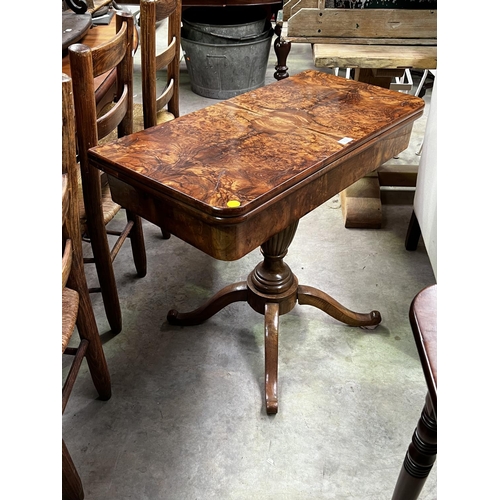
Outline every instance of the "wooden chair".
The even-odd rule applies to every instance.
[[[141,65],[142,103],[134,103],[133,114],[133,132],[137,132],[150,127],[173,120],[179,116],[179,88],[180,54],[181,49],[180,42],[182,4],[180,0],[136,0],[134,4],[140,4],[139,14],[137,22],[140,26],[140,51]],[[160,21],[166,25],[166,39],[161,41],[158,37],[157,28]],[[167,81],[160,92],[159,80]],[[166,71],[166,78],[158,76],[161,71]],[[114,132],[110,139],[116,139],[118,135]],[[103,109],[105,111],[110,110],[109,105]]]
[[[179,118],[179,84],[180,62],[180,41],[182,4],[181,0],[140,0],[140,39],[142,94],[142,104],[135,104],[134,115],[134,132]],[[160,20],[167,23],[166,49],[158,51],[157,24]],[[157,83],[158,71],[166,70],[166,84],[161,92],[158,92]],[[168,240],[170,233],[161,227],[163,237]]]
[[[62,353],[75,356],[62,391],[62,412],[64,412],[84,356],[87,360],[89,370],[100,399],[105,400],[111,398],[111,386],[109,373],[102,347],[89,295],[84,269],[78,202],[78,177],[76,161],[75,128],[71,78],[63,74],[62,79],[62,237],[63,246],[62,267]],[[72,499],[83,499],[83,489],[79,476],[63,439],[62,446],[62,478],[63,498]],[[76,326],[81,341],[76,349],[67,347]]]
[[[100,287],[89,291],[101,291],[108,321],[113,332],[120,333],[122,326],[121,311],[113,268],[113,261],[126,240],[130,238],[134,263],[139,277],[145,276],[147,271],[146,256],[141,219],[130,211],[126,211],[127,223],[123,231],[107,231],[106,226],[122,208],[112,200],[106,176],[90,164],[86,152],[116,129],[118,138],[133,132],[133,36],[135,28],[132,14],[124,12],[117,12],[116,17],[117,35],[108,42],[92,49],[82,44],[74,44],[68,48],[73,83],[78,149],[81,176],[82,198],[80,217],[83,235],[87,235],[92,247],[93,257],[84,261],[95,263]],[[94,78],[116,68],[117,73],[116,82],[116,93],[113,106],[98,117],[94,89]],[[108,241],[108,235],[119,236],[111,250]]]
[[[156,125],[167,122],[179,117],[179,99],[180,41],[182,4],[180,0],[139,0],[135,3],[140,3],[139,17],[140,31],[141,74],[142,88],[142,103],[134,103],[133,110],[133,133]],[[167,24],[166,39],[160,44],[157,35],[157,23],[160,21]],[[160,92],[157,81],[165,79],[158,77],[158,73],[163,70],[166,72],[166,83]],[[162,234],[165,239],[170,238],[170,233],[162,228]],[[112,140],[118,138],[115,131],[108,138]],[[104,108],[104,113],[109,109],[109,105]],[[159,50],[160,45],[165,48]]]
[[[437,452],[437,285],[433,285],[419,292],[412,302],[410,309],[410,322],[420,358],[428,389],[424,408],[414,433],[401,469],[393,495],[392,500],[413,500],[417,499],[434,464]]]
[[[142,91],[142,107],[143,123],[138,125],[147,128],[169,121],[179,116],[179,94],[180,40],[182,4],[180,0],[140,0],[140,39],[141,61]],[[158,49],[156,24],[159,19],[165,19],[168,24],[166,48],[159,53]],[[157,89],[157,73],[161,70],[167,70],[167,84],[158,96]]]

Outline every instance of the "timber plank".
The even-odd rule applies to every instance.
[[[333,67],[346,68],[399,68],[432,69],[437,67],[437,46],[405,46],[371,45],[323,44],[314,43],[313,46],[314,65],[319,68],[329,68]]]
[[[387,38],[410,38],[437,39],[437,10],[386,9],[326,9],[302,8],[290,17],[288,21],[288,36],[315,37]]]

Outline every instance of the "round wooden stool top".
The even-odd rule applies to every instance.
[[[428,389],[435,412],[437,415],[437,284],[428,287],[419,292],[412,302],[409,315],[411,325],[418,350]]]

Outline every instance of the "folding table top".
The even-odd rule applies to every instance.
[[[424,101],[420,98],[349,80],[326,73],[310,70],[283,80],[183,116],[161,125],[122,138],[114,142],[91,149],[89,156],[95,165],[125,182],[129,180],[216,217],[241,216],[333,163],[370,140],[413,121],[423,113]]]

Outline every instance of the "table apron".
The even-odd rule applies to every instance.
[[[108,170],[108,177],[112,195],[115,202],[153,223],[165,229],[181,239],[217,259],[227,261],[237,260],[253,250],[273,236],[287,227],[358,180],[407,148],[410,138],[413,124],[413,120],[381,138],[374,140],[371,145],[336,161],[310,177],[305,179],[248,213],[234,218],[228,217],[214,217],[132,179],[122,180],[115,177],[116,173]]]

